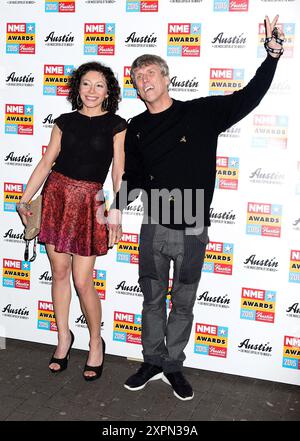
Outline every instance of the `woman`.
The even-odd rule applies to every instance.
[[[102,373],[105,348],[104,340],[100,337],[101,325],[101,304],[93,283],[93,272],[96,256],[106,254],[109,247],[113,246],[121,238],[121,228],[108,220],[109,238],[105,220],[105,206],[102,188],[112,161],[112,177],[114,193],[119,190],[124,164],[124,140],[126,129],[126,121],[115,114],[120,100],[120,87],[111,69],[96,62],[89,62],[80,66],[72,75],[68,99],[71,103],[73,112],[60,115],[56,120],[46,152],[31,175],[24,193],[17,207],[23,223],[26,225],[30,210],[29,202],[47,178],[42,191],[43,197],[42,219],[39,240],[45,243],[52,271],[52,296],[58,332],[58,345],[50,361],[49,367],[52,372],[57,373],[66,369],[74,337],[69,329],[68,320],[71,297],[70,275],[72,274],[75,287],[78,293],[82,311],[86,318],[90,336],[90,350],[83,373],[85,380],[92,381],[100,377]]]

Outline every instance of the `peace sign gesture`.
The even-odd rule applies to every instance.
[[[276,25],[279,17],[277,14],[271,23],[268,16],[266,16],[264,21],[265,25],[266,36],[264,45],[266,50],[271,56],[275,58],[279,58],[282,54],[284,50],[283,47],[284,37],[285,39],[284,33],[280,31],[280,29]]]

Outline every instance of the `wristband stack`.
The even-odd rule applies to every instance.
[[[284,51],[283,46],[284,39],[279,38],[278,33],[278,29],[275,27],[272,33],[272,37],[269,37],[265,38],[264,46],[267,52],[270,53],[277,54],[278,56],[278,58],[282,55]],[[273,48],[269,46],[269,44],[273,38],[273,40],[277,41],[275,42],[281,45],[281,48]]]

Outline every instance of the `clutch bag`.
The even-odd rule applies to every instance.
[[[25,228],[24,236],[25,240],[31,240],[33,239],[39,234],[40,230],[41,223],[42,203],[42,195],[40,195],[30,203],[30,210],[32,214],[31,216],[28,216],[27,220],[27,224]]]

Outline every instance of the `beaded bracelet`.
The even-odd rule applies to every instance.
[[[282,39],[274,35],[271,37],[266,37],[265,39],[265,43],[269,43],[273,38],[278,44],[282,45],[284,41],[284,39]]]
[[[26,202],[20,202],[16,204],[16,209],[18,210],[22,208],[23,207],[27,210],[25,211],[29,211],[30,209],[30,204]]]
[[[277,54],[280,56],[282,55],[284,51],[283,47],[282,47],[279,49],[271,48],[266,41],[264,44],[264,46],[267,52]]]
[[[278,31],[274,29],[272,35],[272,37],[266,37],[264,42],[264,46],[267,52],[269,53],[273,53],[279,55],[278,59],[281,55],[282,55],[284,51],[283,47],[282,47],[279,49],[270,47],[269,44],[272,40],[273,39],[279,44],[282,46],[284,39],[279,38],[278,35]]]

